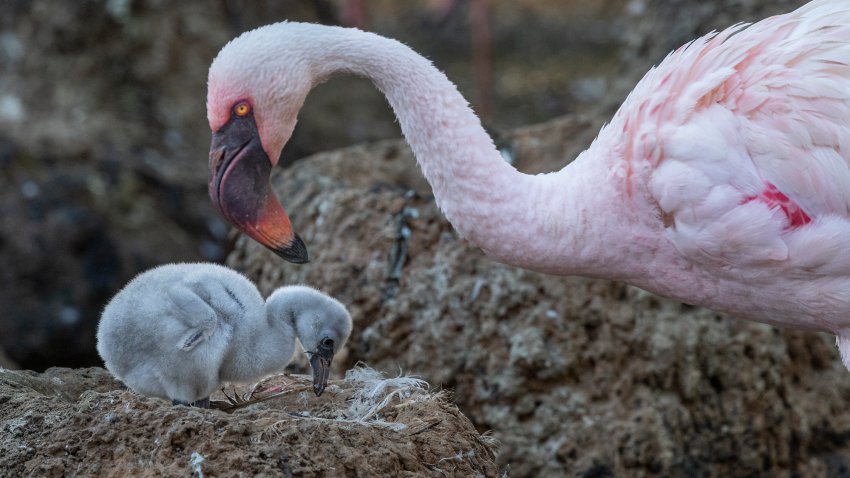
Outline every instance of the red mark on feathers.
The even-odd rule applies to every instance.
[[[797,204],[776,188],[776,186],[769,182],[765,182],[765,188],[758,196],[750,196],[744,199],[743,204],[747,203],[754,200],[758,200],[768,205],[771,209],[780,208],[788,220],[788,224],[787,229],[799,227],[811,223],[811,217]]]

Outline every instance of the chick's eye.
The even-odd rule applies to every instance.
[[[249,103],[245,102],[240,102],[235,105],[233,110],[236,115],[240,117],[243,117],[247,115],[251,112],[251,107]]]

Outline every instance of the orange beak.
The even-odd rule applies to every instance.
[[[209,159],[210,174],[209,193],[212,203],[228,222],[287,261],[294,263],[308,263],[307,250],[302,240],[293,230],[290,219],[276,198],[270,186],[270,177],[272,164],[262,146],[253,116],[235,117],[213,134]]]

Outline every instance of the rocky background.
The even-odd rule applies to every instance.
[[[337,79],[317,89],[308,99],[292,142],[287,146],[275,186],[310,249],[312,262],[304,267],[285,264],[244,238],[236,239],[213,213],[206,197],[206,158],[209,136],[204,115],[206,69],[218,48],[240,31],[278,19],[341,22],[351,18],[339,1],[242,2],[125,0],[70,2],[0,0],[0,183],[0,348],[24,369],[98,364],[92,336],[103,303],[136,272],[163,262],[179,260],[223,260],[257,280],[265,292],[282,283],[307,282],[339,297],[352,308],[356,328],[339,368],[364,361],[381,370],[411,372],[453,392],[454,402],[481,433],[490,430],[502,445],[495,463],[511,476],[847,476],[850,457],[850,378],[838,360],[830,336],[777,330],[689,307],[617,283],[545,276],[495,264],[456,236],[439,212],[404,143],[390,139],[399,133],[385,101],[362,79]],[[532,172],[556,170],[583,149],[645,71],[676,46],[713,29],[789,10],[805,2],[785,0],[562,0],[491,1],[493,111],[485,122],[500,142],[513,151],[519,169]],[[471,100],[481,96],[471,73],[469,2],[369,0],[366,21],[370,30],[400,39],[435,61]],[[370,144],[302,158],[316,152],[364,142]]]

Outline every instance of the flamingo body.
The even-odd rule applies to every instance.
[[[656,209],[663,222],[662,234],[691,268],[701,268],[705,285],[718,290],[707,301],[711,307],[771,323],[839,332],[850,324],[850,220],[850,80],[850,6],[842,1],[817,0],[790,14],[773,17],[750,26],[739,25],[688,44],[673,53],[639,83],[607,129],[621,128],[614,146],[632,177],[630,182],[646,202],[639,207]]]
[[[398,42],[357,30],[293,23],[274,24],[242,35],[223,48],[209,70],[208,117],[214,132],[237,120],[232,113],[235,100],[251,98],[264,160],[274,164],[295,123],[297,113],[311,87],[339,72],[369,77],[387,97],[444,214],[460,234],[501,262],[547,273],[601,277],[627,282],[658,294],[770,324],[836,333],[845,365],[850,359],[850,262],[850,3],[843,0],[816,0],[793,12],[710,34],[679,48],[646,74],[586,152],[559,171],[535,176],[522,174],[503,161],[475,115],[451,82],[429,62]],[[243,200],[223,193],[214,199],[226,204]],[[264,161],[243,153],[238,161]]]

